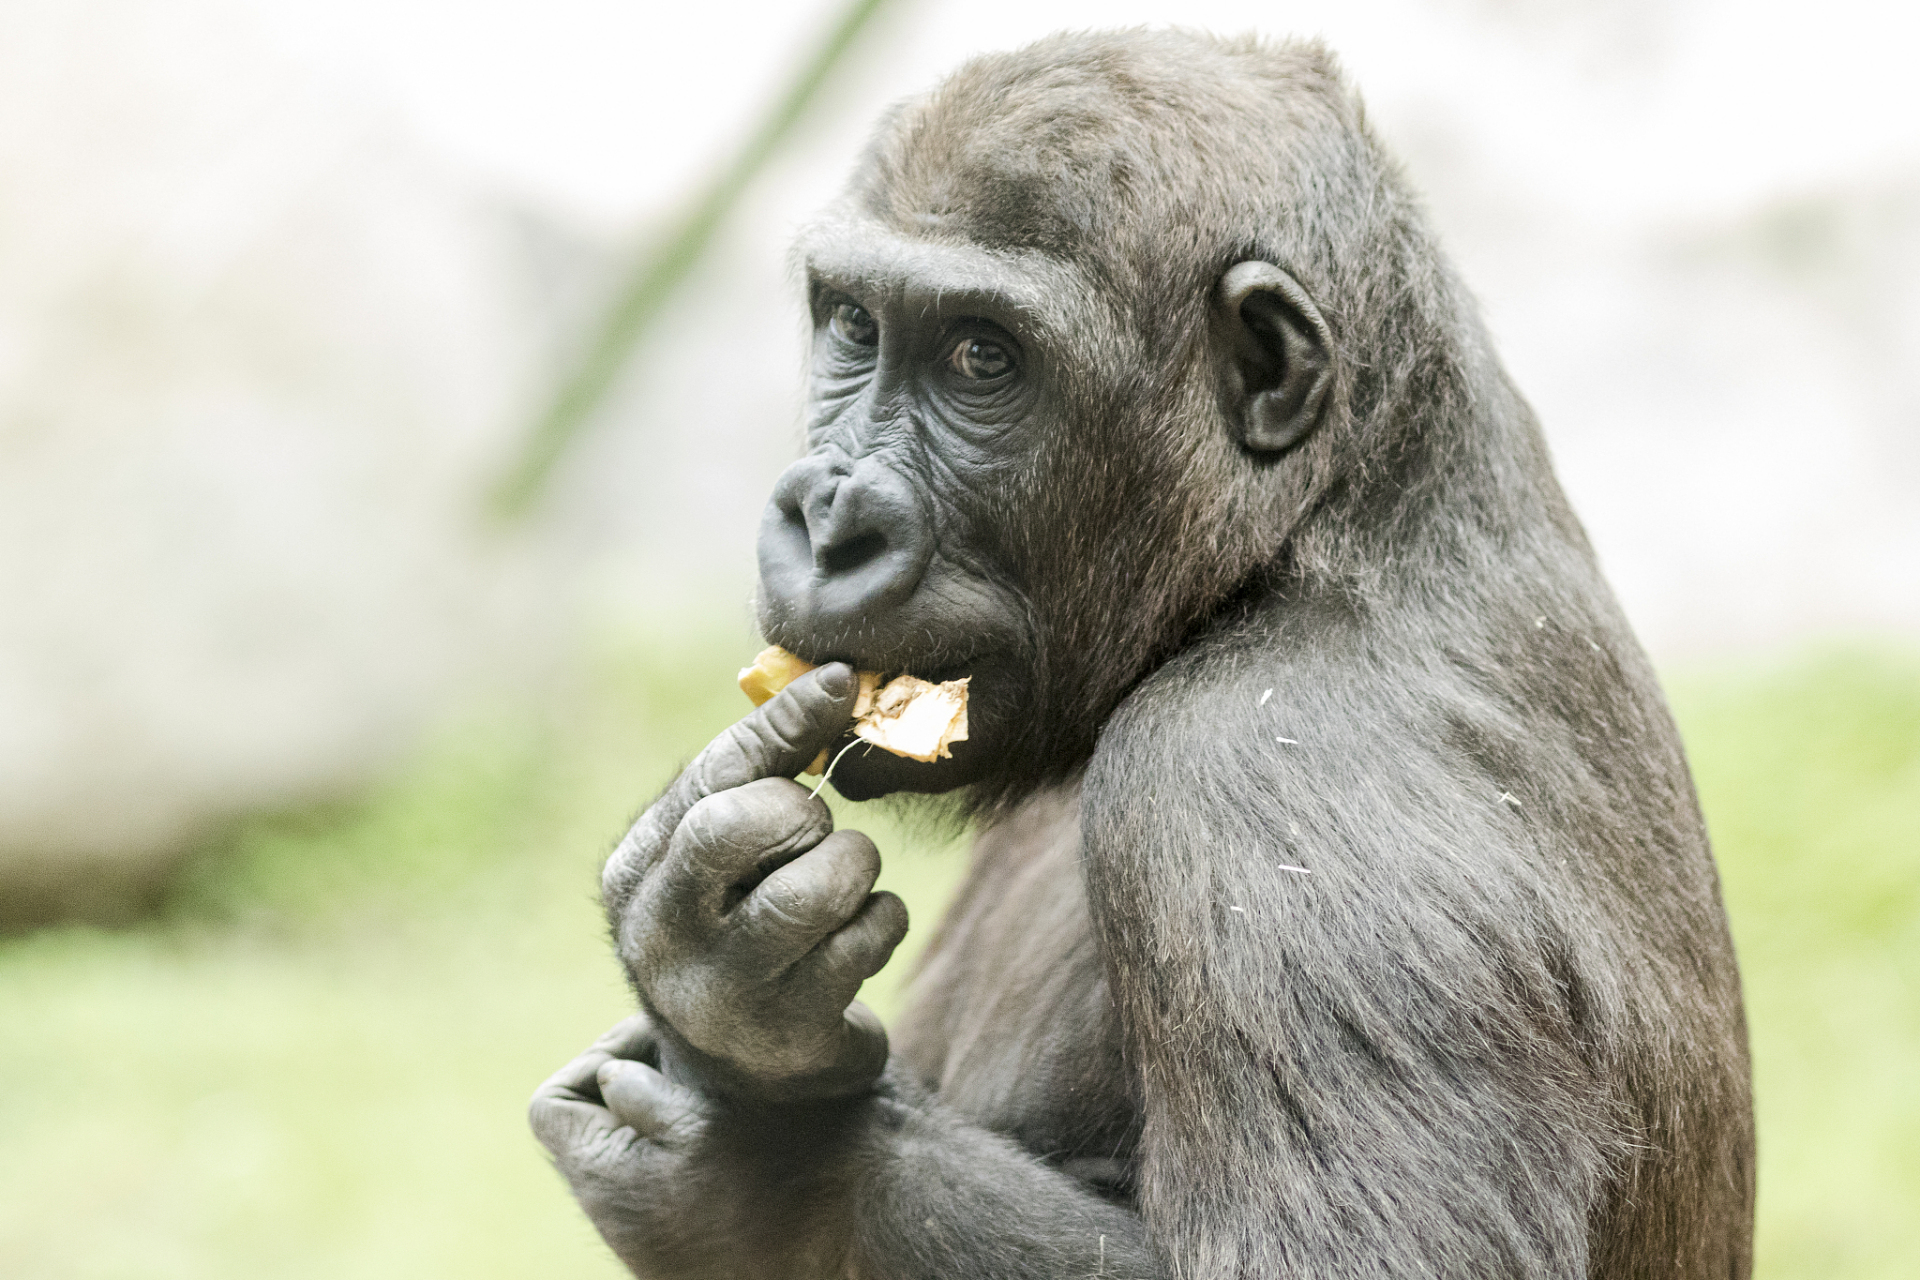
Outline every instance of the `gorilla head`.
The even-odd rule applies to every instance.
[[[1369,393],[1342,352],[1380,339],[1351,318],[1349,301],[1380,292],[1447,311],[1449,300],[1420,297],[1406,265],[1432,261],[1382,158],[1368,145],[1325,59],[1305,47],[1286,56],[1208,41],[1165,61],[1134,56],[1125,77],[1070,63],[1046,73],[985,60],[887,120],[843,199],[801,239],[813,327],[808,453],[779,479],[760,534],[760,622],[766,638],[806,657],[938,680],[973,675],[972,737],[933,766],[856,751],[835,767],[834,784],[851,797],[972,785],[980,801],[1011,797],[1070,773],[1087,759],[1102,722],[1141,675],[1250,581],[1281,566],[1305,517],[1333,491],[1358,480],[1355,404]],[[1399,311],[1399,328],[1430,333],[1445,321]],[[1196,57],[1233,74],[1196,78]]]

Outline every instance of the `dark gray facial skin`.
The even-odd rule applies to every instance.
[[[779,481],[762,527],[760,620],[767,639],[822,664],[716,738],[642,816],[606,865],[601,888],[618,954],[642,1010],[541,1087],[532,1123],[597,1227],[634,1273],[651,1277],[1317,1277],[1663,1277],[1740,1280],[1750,1274],[1754,1137],[1739,978],[1688,768],[1661,694],[1554,479],[1541,435],[1399,174],[1322,48],[1137,31],[1069,36],[975,62],[885,119],[842,200],[801,242],[813,328],[807,452]],[[822,747],[847,741],[858,669],[972,679],[971,738],[931,766],[856,748],[832,773],[846,796],[946,790],[978,823],[970,874],[924,953],[907,1011],[885,1029],[853,999],[906,933],[905,908],[875,887],[881,853],[792,779]]]
[[[816,225],[802,243],[813,323],[808,450],[777,482],[760,534],[760,622],[765,638],[812,661],[843,660],[861,669],[940,680],[971,676],[970,734],[949,759],[926,765],[858,746],[833,770],[835,788],[857,800],[899,791],[939,792],[974,783],[991,795],[1035,780],[1034,755],[1074,765],[1085,755],[1100,716],[1152,648],[1063,652],[1071,623],[1035,591],[1058,597],[1048,548],[1093,543],[1113,578],[1112,600],[1125,606],[1127,570],[1154,557],[1131,545],[1141,536],[1096,488],[1107,478],[1073,465],[1075,386],[1103,378],[1084,350],[1088,333],[1116,327],[1084,270],[1041,254],[1010,254],[963,242],[928,242],[890,229],[872,217],[844,211]],[[1320,423],[1330,380],[1327,326],[1297,283],[1272,263],[1247,262],[1212,302],[1212,341],[1220,378],[1234,380],[1232,412],[1208,427],[1219,437],[1237,436],[1250,460],[1292,449]],[[1167,630],[1159,611],[1194,607],[1177,593],[1136,592],[1134,632]],[[1069,706],[1047,694],[1041,674],[1066,670],[1093,705]],[[1057,729],[1038,719],[1044,709],[1060,719]]]
[[[836,788],[856,799],[902,790],[946,791],[971,781],[1028,705],[1035,621],[999,541],[1011,530],[1005,490],[1039,455],[1039,442],[1061,410],[1044,300],[1065,285],[1064,273],[1042,259],[1022,264],[971,246],[927,244],[894,233],[868,218],[846,217],[817,225],[804,244],[813,327],[807,454],[779,478],[760,532],[760,622],[766,638],[816,662],[832,659],[890,675],[905,672],[936,681],[971,675],[968,740],[955,745],[953,758],[927,765],[863,747],[849,753],[833,771]]]

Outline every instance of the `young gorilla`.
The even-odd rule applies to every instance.
[[[1553,478],[1539,432],[1356,102],[1318,47],[1130,33],[1065,37],[978,62],[887,119],[842,202],[803,242],[815,325],[809,453],[780,480],[761,534],[763,631],[822,667],[722,735],[641,818],[605,868],[604,892],[619,951],[646,1010],[553,1077],[534,1099],[533,1124],[613,1249],[639,1275],[669,1277],[1742,1277],[1749,1272],[1753,1138],[1736,966],[1686,765],[1660,696]],[[895,1044],[853,997],[906,931],[903,906],[872,889],[879,855],[790,779],[849,726],[854,668],[973,679],[972,737],[932,766],[855,750],[833,775],[848,796],[959,789],[982,826],[970,879],[930,948]]]

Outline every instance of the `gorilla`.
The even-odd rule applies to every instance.
[[[1745,1277],[1754,1188],[1750,1077],[1738,976],[1703,823],[1671,717],[1553,474],[1538,425],[1332,58],[1318,45],[1128,31],[1064,36],[975,62],[885,117],[843,197],[800,241],[812,328],[807,453],[778,480],[760,534],[759,622],[767,639],[822,665],[712,742],[639,819],[604,869],[604,905],[641,1009],[539,1089],[531,1123],[616,1255],[641,1277]],[[873,889],[880,855],[793,779],[823,747],[847,743],[856,670],[972,678],[971,737],[932,765],[856,749],[830,775],[848,798],[944,792],[978,830],[969,876],[920,963],[909,1012],[889,1030],[853,998],[906,932],[902,903]]]

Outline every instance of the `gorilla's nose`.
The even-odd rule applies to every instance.
[[[799,625],[831,644],[852,636],[852,628],[910,597],[921,581],[933,551],[932,527],[910,484],[880,458],[870,456],[856,461],[812,454],[789,467],[776,484],[762,523],[758,547],[763,605],[784,622]]]

